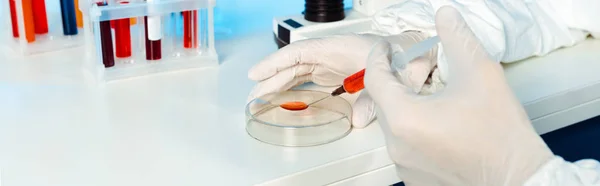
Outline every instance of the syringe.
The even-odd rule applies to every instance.
[[[440,41],[439,36],[434,36],[415,44],[404,52],[398,52],[394,54],[393,53],[391,65],[394,71],[398,71],[402,70],[406,64],[418,57],[421,56],[435,47]],[[334,96],[340,95],[344,93],[348,93],[352,94],[364,89],[364,79],[365,69],[364,69],[344,79],[343,85],[333,91],[329,97]],[[312,103],[314,103],[323,100],[324,98]]]
[[[398,52],[393,54],[392,57],[392,61],[391,65],[393,69],[393,70],[400,71],[407,64],[411,61],[424,54],[432,49],[440,42],[439,36],[433,36],[435,37],[428,38],[420,42],[415,44],[404,52]]]
[[[364,79],[365,69],[362,70],[344,79],[343,85],[338,88],[331,93],[330,95],[315,101],[306,105],[306,107],[318,102],[334,96],[338,96],[344,93],[348,93],[352,94],[364,89]]]

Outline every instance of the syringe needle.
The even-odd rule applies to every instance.
[[[331,94],[327,96],[315,101],[308,104],[307,106],[309,106],[313,104],[324,100],[333,96]]]

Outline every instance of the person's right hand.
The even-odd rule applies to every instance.
[[[553,154],[534,130],[523,108],[507,84],[501,65],[491,60],[486,52],[456,9],[444,6],[436,14],[436,30],[441,39],[442,47],[448,62],[448,79],[444,89],[427,96],[418,95],[395,77],[391,69],[389,54],[376,57],[367,67],[365,79],[366,90],[375,102],[378,120],[385,135],[389,154],[396,165],[399,177],[408,185],[451,185],[470,186],[521,185],[545,163],[553,158]]]

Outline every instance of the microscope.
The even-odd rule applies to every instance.
[[[301,14],[274,18],[273,26],[274,37],[279,49],[293,42],[305,39],[321,37],[332,35],[354,33],[368,33],[372,30],[371,25],[371,16],[377,12],[392,5],[402,2],[406,0],[353,0],[352,8],[348,9],[344,9],[344,5],[343,0],[305,0],[305,10]]]

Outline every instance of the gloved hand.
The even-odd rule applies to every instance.
[[[427,96],[423,96],[416,94],[398,80],[391,71],[389,54],[377,56],[367,67],[365,79],[366,90],[375,102],[378,118],[385,135],[389,154],[396,165],[398,176],[408,185],[447,185],[468,186],[521,185],[545,163],[553,158],[553,154],[534,130],[523,108],[512,92],[505,79],[502,67],[491,59],[455,8],[443,7],[437,12],[435,20],[437,32],[441,39],[442,47],[448,62],[448,82],[443,90]]]
[[[248,97],[248,101],[261,96],[271,93],[285,91],[307,82],[312,82],[318,85],[325,86],[340,86],[344,79],[348,76],[365,68],[368,55],[371,47],[382,40],[382,38],[374,35],[342,35],[330,37],[304,40],[295,42],[283,48],[261,61],[250,70],[248,75],[249,79],[253,80],[258,82]],[[352,122],[355,127],[362,128],[369,124],[375,117],[374,108],[372,100],[361,92],[353,106]]]
[[[372,35],[341,35],[323,38],[311,39],[295,42],[283,48],[266,58],[250,70],[248,75],[250,79],[258,82],[249,96],[248,101],[269,93],[285,91],[303,83],[310,82],[323,86],[341,86],[345,78],[365,68],[368,56],[372,49],[379,53],[390,50],[390,48],[380,47],[372,48],[380,42],[391,42],[405,48],[426,38],[422,33],[407,33],[393,36],[383,37]],[[431,53],[426,56],[413,61],[400,73],[405,75],[402,81],[415,86],[414,90],[420,90],[435,63],[431,61],[436,54]],[[369,96],[363,90],[353,105],[352,123],[355,128],[364,128],[375,119],[374,105]]]

